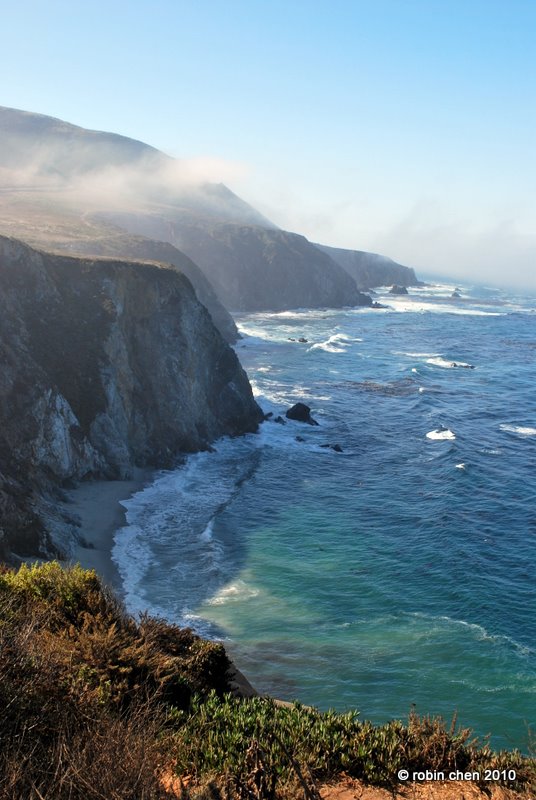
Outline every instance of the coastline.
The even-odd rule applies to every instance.
[[[137,469],[130,480],[106,480],[83,483],[68,493],[69,512],[78,517],[81,526],[77,528],[78,538],[71,557],[65,563],[72,564],[79,563],[84,569],[94,569],[104,582],[121,597],[123,592],[120,574],[112,558],[112,551],[114,543],[114,533],[126,524],[126,510],[121,504],[121,500],[126,500],[146,486],[151,480],[154,474],[152,470]]]
[[[104,583],[108,586],[122,599],[123,589],[120,575],[112,556],[115,532],[126,524],[126,510],[121,504],[121,500],[126,500],[149,484],[155,475],[155,470],[137,469],[130,480],[105,480],[83,483],[68,492],[68,501],[69,511],[78,517],[81,526],[77,529],[79,539],[73,550],[73,555],[65,564],[78,564],[85,569],[94,569]],[[258,693],[231,658],[230,677],[233,693],[243,697],[258,696]]]

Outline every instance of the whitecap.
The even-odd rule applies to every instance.
[[[520,436],[527,437],[536,436],[536,428],[527,426],[520,426],[504,424],[500,424],[500,429],[504,431],[514,433]]]
[[[433,440],[452,440],[456,438],[455,433],[447,428],[441,427],[432,431],[431,431],[426,434],[426,438]]]
[[[437,366],[444,368],[462,368],[475,369],[474,365],[470,364],[466,362],[458,361],[450,361],[445,359],[441,357],[435,357],[433,358],[428,358],[427,363],[432,365]]]
[[[316,349],[321,349],[327,352],[334,353],[341,353],[346,352],[346,348],[350,346],[354,342],[363,341],[360,339],[349,337],[344,334],[339,333],[331,336],[325,341],[313,344],[308,350],[308,353]]]

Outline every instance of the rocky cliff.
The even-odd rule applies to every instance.
[[[193,215],[154,212],[148,213],[117,212],[104,215],[107,220],[132,233],[169,242],[186,254],[204,271],[226,309],[240,311],[282,310],[299,307],[333,307],[371,305],[371,299],[358,291],[354,280],[338,263],[310,243],[304,236],[277,229],[269,229],[256,225],[245,225],[197,218]]]
[[[66,244],[59,241],[55,243],[55,248],[67,251],[72,254],[88,256],[102,256],[158,262],[172,265],[182,272],[191,282],[200,301],[208,310],[215,325],[227,342],[234,343],[239,337],[236,325],[232,317],[219,300],[211,284],[199,267],[186,255],[167,242],[153,240],[140,236],[132,235],[118,230],[101,236],[77,240],[71,240]]]
[[[173,464],[179,453],[207,448],[210,442],[224,434],[236,435],[255,430],[262,415],[234,352],[223,340],[187,278],[172,267],[115,260],[81,259],[38,252],[16,240],[0,237],[0,548],[4,557],[11,551],[23,556],[54,553],[54,537],[49,535],[55,524],[52,500],[60,486],[91,477],[117,478],[126,476],[134,466]]]
[[[363,251],[348,250],[318,244],[315,246],[328,255],[342,267],[355,281],[359,289],[367,290],[374,287],[395,284],[403,286],[416,286],[422,284],[417,278],[413,269],[402,265],[385,256]]]

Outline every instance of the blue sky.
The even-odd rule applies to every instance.
[[[2,4],[3,45],[0,54],[3,79],[0,104],[53,115],[86,127],[113,131],[141,139],[178,157],[188,159],[201,176],[223,181],[282,227],[301,232],[314,241],[382,252],[423,272],[514,283],[536,287],[536,57],[536,3],[531,0],[443,0],[358,0],[262,2],[234,0],[96,2],[24,1]]]

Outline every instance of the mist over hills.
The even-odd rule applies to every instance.
[[[4,366],[1,377],[0,494],[0,553],[25,555],[67,553],[73,538],[72,520],[62,519],[56,512],[59,487],[84,479],[121,477],[140,465],[169,466],[179,453],[207,448],[218,436],[254,430],[262,418],[246,376],[229,344],[239,337],[228,308],[248,311],[371,304],[371,298],[359,292],[354,278],[337,253],[317,247],[302,236],[279,229],[224,185],[203,182],[184,164],[141,142],[111,133],[89,131],[51,117],[0,107],[0,352]],[[389,270],[382,270],[380,283],[388,280]]]
[[[359,289],[366,290],[381,285],[386,285],[390,283],[406,286],[417,286],[421,284],[412,268],[404,266],[385,256],[379,254],[362,251],[356,251],[316,244],[317,248],[324,252],[345,269],[354,279]]]
[[[205,219],[190,215],[183,215],[179,218],[159,213],[151,214],[115,213],[107,213],[104,218],[133,233],[140,233],[148,237],[172,243],[199,265],[214,287],[219,298],[228,309],[240,311],[282,310],[297,307],[371,305],[370,298],[357,291],[355,281],[341,266],[299,234],[259,226]]]
[[[187,270],[200,299],[207,305],[223,335],[231,342],[236,335],[231,321],[217,302],[230,310],[254,311],[304,307],[370,305],[370,299],[357,290],[352,259],[346,264],[337,251],[315,246],[303,236],[281,230],[222,184],[208,183],[192,173],[186,162],[171,158],[146,144],[117,134],[90,131],[44,115],[0,107],[0,233],[17,237],[35,246],[81,254],[134,258],[140,257],[166,261]],[[398,265],[370,264],[366,280],[359,283],[362,288],[401,280]],[[178,249],[196,263],[215,291],[211,290],[192,264],[181,259]],[[140,237],[174,246],[175,250],[153,244],[142,246]],[[123,238],[117,238],[117,227],[123,229]],[[137,238],[129,243],[128,234]]]

